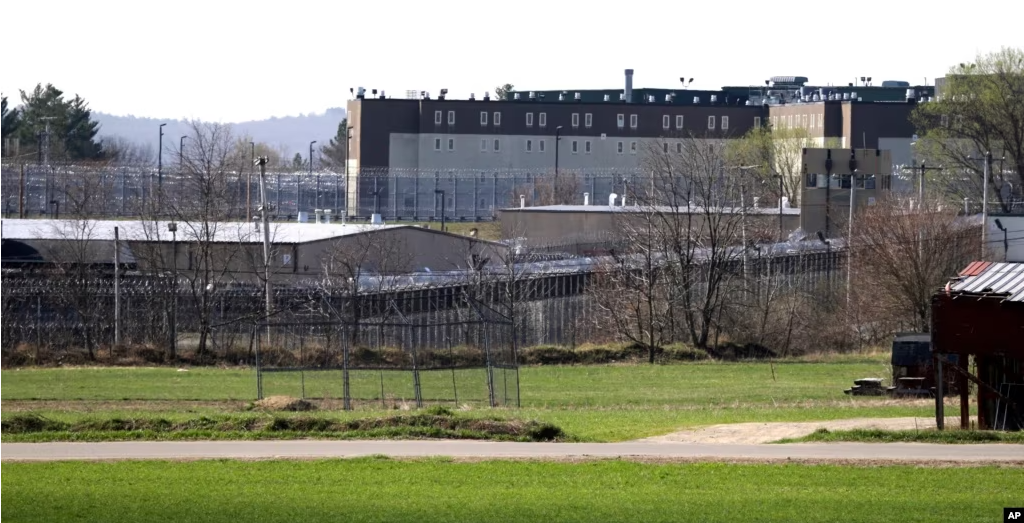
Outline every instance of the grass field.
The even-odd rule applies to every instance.
[[[541,366],[521,368],[522,409],[485,409],[465,398],[483,399],[487,395],[481,370],[474,378],[460,375],[460,406],[469,403],[476,406],[464,414],[470,416],[497,415],[552,423],[564,429],[570,439],[581,441],[617,441],[658,435],[694,426],[736,422],[771,421],[808,421],[862,417],[931,416],[932,402],[846,396],[841,392],[857,378],[888,375],[883,356],[833,357],[821,362],[803,360],[782,362],[772,367],[767,363],[697,363],[666,365]],[[54,419],[75,422],[84,418],[161,416],[175,421],[205,415],[242,415],[255,394],[255,372],[247,369],[193,368],[184,373],[172,368],[53,368],[3,370],[4,418],[15,412],[35,412]],[[304,375],[306,396],[336,398],[340,390],[340,372],[308,372]],[[301,395],[299,374],[266,374],[265,394]],[[385,389],[392,399],[387,406],[400,406],[413,396],[408,374],[385,375]],[[450,372],[424,373],[425,398],[452,398]],[[314,414],[342,420],[384,414],[379,402],[366,402],[356,412],[320,411]],[[379,397],[379,375],[353,376],[353,394],[367,398]]]
[[[995,468],[844,467],[820,465],[644,464],[625,461],[570,463],[523,461],[454,462],[440,459],[408,461],[368,458],[355,460],[142,462],[2,464],[2,489],[8,494],[4,517],[12,521],[198,522],[269,521],[423,522],[446,521],[614,522],[618,521],[677,522],[792,521],[815,522],[999,522],[1003,507],[1019,504],[1024,478],[1019,469]]]

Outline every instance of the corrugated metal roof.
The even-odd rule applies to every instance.
[[[1005,301],[1024,302],[1024,263],[972,262],[961,274],[961,279],[949,287],[951,292],[1002,294],[1006,296]]]

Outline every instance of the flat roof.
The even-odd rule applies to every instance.
[[[692,214],[702,214],[706,212],[704,208],[697,206],[676,208],[668,206],[624,206],[590,205],[546,205],[548,206],[514,207],[501,209],[502,212],[562,212],[617,213],[637,213],[653,211],[666,214],[677,213],[684,214],[688,212]],[[779,215],[781,210],[777,207],[749,207],[745,209],[746,214],[763,215]],[[744,213],[744,209],[737,207],[722,207],[711,209],[716,212],[725,214]],[[783,215],[796,216],[800,215],[800,208],[785,207],[781,209]]]
[[[114,240],[114,227],[118,228],[120,239],[131,241],[171,241],[172,235],[168,230],[169,221],[111,220],[2,219],[0,223],[0,233],[3,239],[22,240],[87,240],[110,241]],[[271,242],[281,244],[304,243],[325,240],[368,232],[414,226],[408,225],[330,224],[286,222],[271,222],[269,226]],[[213,242],[224,243],[263,243],[263,233],[257,230],[252,222],[208,222]],[[200,232],[201,222],[190,223],[178,221],[176,237],[178,241],[194,241]]]

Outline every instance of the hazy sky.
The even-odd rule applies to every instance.
[[[317,112],[347,103],[350,86],[383,89],[390,95],[403,98],[406,89],[437,91],[446,86],[453,97],[478,96],[507,81],[524,90],[620,87],[624,68],[635,68],[634,87],[676,87],[680,76],[695,77],[694,88],[757,84],[772,75],[804,75],[815,84],[846,83],[859,76],[930,83],[954,64],[1005,46],[1024,47],[1024,3],[1019,0],[975,0],[963,5],[889,0],[789,2],[723,1],[571,2],[520,0],[489,2],[374,2],[334,1],[241,2],[221,0],[158,2],[95,0],[85,1],[17,1],[4,4],[3,57],[0,89],[12,98],[39,82],[51,82],[69,94],[80,93],[96,111],[166,118],[197,118],[226,122]]]

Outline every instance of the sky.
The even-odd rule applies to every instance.
[[[706,1],[593,2],[516,0],[496,2],[326,1],[248,2],[221,0],[158,2],[97,0],[32,2],[21,0],[4,5],[3,60],[0,64],[0,89],[13,100],[40,81],[85,98],[93,110],[119,115],[234,122],[312,113],[346,105],[350,88],[383,89],[389,96],[404,97],[406,90],[437,92],[447,87],[451,99],[480,95],[506,82],[521,90],[616,88],[624,84],[623,69],[634,68],[634,87],[677,87],[682,76],[695,78],[691,88],[712,89],[727,85],[756,85],[773,75],[806,75],[814,85],[845,84],[860,76],[931,84],[951,66],[1004,46],[1024,47],[1024,2],[1017,0],[975,0],[966,5],[875,0],[818,2]]]

